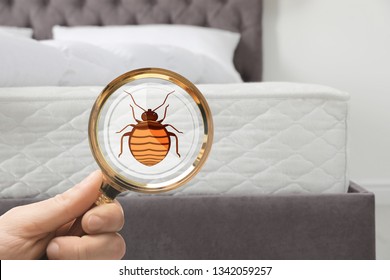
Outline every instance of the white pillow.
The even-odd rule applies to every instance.
[[[54,47],[63,53],[68,61],[68,65],[64,77],[60,80],[60,85],[74,86],[81,85],[104,85],[121,74],[137,68],[154,67],[158,67],[168,69],[176,72],[182,75],[194,83],[227,83],[241,80],[234,71],[230,71],[212,58],[178,47],[163,45],[137,44],[128,42],[116,43],[109,43],[99,46],[87,43],[74,41],[67,41],[52,40],[48,41],[42,41],[43,44]]]
[[[74,86],[105,85],[121,74],[126,71],[124,61],[114,54],[99,47],[87,43],[79,42],[68,42],[49,40],[41,41],[41,44],[55,48],[62,53],[63,56],[67,63],[67,65],[63,75],[60,79],[57,85],[64,86]]]
[[[135,43],[125,42],[120,43],[108,43],[101,46],[101,48],[114,54],[123,61],[127,71],[138,68],[155,67],[164,68],[178,73],[184,76],[191,81],[196,82],[200,80],[201,78],[203,68],[201,59],[200,59],[198,54],[192,52],[186,49],[178,47],[166,45],[155,45]]]
[[[34,86],[57,85],[59,80],[63,75],[66,68],[66,62],[61,52],[49,46],[45,46],[34,40],[25,38],[17,37],[0,31],[0,59],[1,63],[0,72],[0,86]]]
[[[159,67],[174,71],[182,75],[194,83],[233,83],[242,82],[241,77],[234,68],[230,68],[217,61],[211,57],[200,53],[196,53],[181,47],[165,45],[136,44],[125,42],[127,43],[106,44],[101,47],[114,53],[123,59],[126,63],[127,69],[132,69],[148,67]]]
[[[105,85],[110,82],[118,76],[133,69],[149,67],[158,67],[168,69],[180,73],[189,79],[194,82],[199,80],[203,70],[202,59],[187,50],[170,46],[154,46],[142,44],[134,44],[126,43],[106,45],[105,48],[82,42],[70,41],[59,41],[51,40],[49,41],[42,41],[42,44],[56,48],[63,53],[68,63],[66,71],[60,81],[60,85],[70,86],[89,85]]]
[[[53,26],[53,38],[56,40],[68,40],[85,42],[101,46],[103,47],[108,44],[126,42],[136,44],[146,44],[156,46],[166,45],[183,48],[188,50],[195,54],[200,54],[210,58],[218,63],[219,67],[224,67],[226,72],[234,73],[234,78],[229,82],[242,82],[241,77],[234,67],[233,61],[234,53],[240,39],[240,34],[218,29],[209,28],[185,25],[135,25],[133,26],[106,26],[102,27],[98,26],[67,27],[57,26]]]
[[[13,36],[0,31],[0,86],[69,86],[104,85],[123,73],[137,68],[148,67],[159,67],[169,69],[179,73],[195,83],[229,83],[237,80],[236,71],[227,68],[213,58],[178,47],[172,46],[124,43],[112,43],[98,46],[87,43],[71,41],[41,41]]]
[[[7,26],[0,26],[0,32],[4,32],[8,34],[20,37],[28,38],[32,38],[33,30],[30,28],[26,28]]]

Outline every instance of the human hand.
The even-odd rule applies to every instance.
[[[122,237],[117,233],[122,227],[124,223],[123,209],[118,202],[100,205],[88,210],[98,197],[102,179],[102,171],[95,171],[77,185],[65,192],[47,200],[23,206],[13,208],[0,217],[0,259],[38,259],[46,253],[49,259],[121,259],[124,255],[126,246]],[[81,237],[75,236],[65,236],[73,221],[82,214],[82,227],[86,235]]]

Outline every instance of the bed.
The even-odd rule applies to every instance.
[[[53,25],[84,26],[174,24],[222,29],[241,34],[231,62],[245,83],[237,83],[234,77],[215,84],[200,84],[200,88],[210,104],[216,126],[215,141],[212,153],[202,172],[185,187],[163,195],[143,195],[129,192],[119,198],[127,215],[126,225],[122,232],[127,242],[126,259],[370,259],[375,257],[373,195],[349,181],[347,174],[347,134],[348,94],[325,86],[288,83],[260,83],[262,70],[261,31],[262,0],[218,0],[105,1],[100,0],[68,1],[38,1],[16,0],[12,1],[0,1],[0,25],[32,27],[34,38],[41,40],[50,39]],[[51,78],[52,84],[43,81],[32,86],[0,88],[1,147],[0,152],[0,183],[1,213],[14,206],[50,197],[67,189],[97,167],[89,151],[86,128],[90,108],[110,75],[96,71],[87,86],[80,86],[67,76],[68,80]],[[67,55],[83,48],[72,44],[66,45]],[[38,82],[27,66],[28,75],[22,75],[25,81]],[[195,82],[202,83],[206,80],[193,78]],[[57,43],[46,42],[46,48]],[[146,214],[149,220],[141,219]]]

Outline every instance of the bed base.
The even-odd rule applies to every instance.
[[[189,196],[185,197],[144,195],[140,196],[123,196],[118,198],[124,209],[126,219],[125,226],[121,232],[127,243],[127,251],[124,259],[297,259],[375,259],[375,211],[374,194],[351,182],[348,193],[344,194],[298,195],[232,196]],[[33,202],[27,199],[1,199],[0,214],[15,206]]]

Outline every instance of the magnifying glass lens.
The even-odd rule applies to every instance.
[[[175,188],[183,184],[196,174],[204,162],[211,147],[212,137],[212,119],[207,103],[200,91],[190,82],[176,73],[162,69],[156,69],[150,68],[130,72],[115,80],[103,91],[96,102],[90,118],[90,140],[92,151],[97,162],[108,179],[110,185],[121,190],[130,190],[142,192],[161,192]]]

